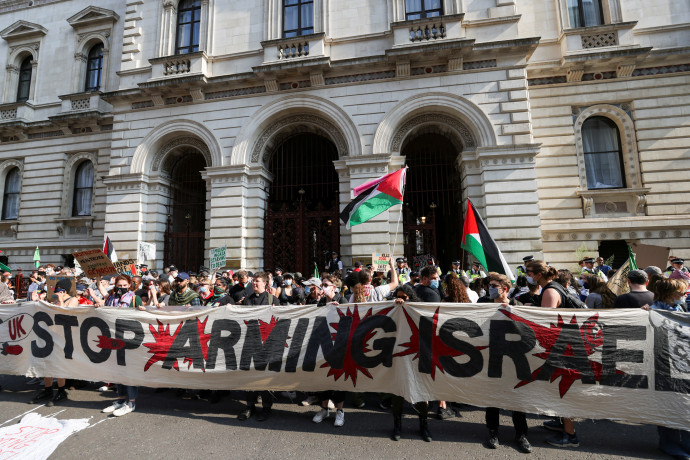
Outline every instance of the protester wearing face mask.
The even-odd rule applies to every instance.
[[[420,273],[420,283],[415,287],[415,291],[418,297],[424,302],[434,302],[441,303],[441,296],[439,291],[440,279],[436,267],[429,265],[423,268]]]
[[[685,293],[688,287],[688,283],[685,280],[664,278],[657,281],[654,286],[654,301],[649,308],[651,310],[663,310],[681,312],[685,312]]]
[[[168,305],[173,306],[179,306],[184,307],[187,309],[197,309],[203,305],[199,296],[196,292],[189,288],[189,275],[184,272],[180,272],[175,279],[173,286],[173,291],[170,296]]]
[[[323,294],[319,300],[316,306],[335,305],[342,303],[346,303],[347,301],[338,291],[336,283],[336,277],[332,275],[325,275],[322,280],[321,290]]]
[[[488,296],[493,304],[496,306],[503,304],[514,306],[523,305],[514,298],[509,300],[508,294],[511,287],[511,282],[507,276],[493,272],[489,272],[488,277]],[[528,426],[527,425],[525,412],[512,411],[512,418],[515,431],[515,441],[519,450],[524,453],[530,453],[532,449],[527,437]],[[486,425],[489,430],[489,436],[486,442],[487,446],[492,449],[496,449],[499,445],[498,431],[499,425],[499,408],[493,407],[488,407],[485,415]]]
[[[201,277],[198,279],[197,290],[202,303],[205,307],[207,305],[214,295],[213,290],[211,286],[211,282],[210,278],[206,277]]]
[[[286,273],[283,278],[283,282],[279,298],[281,305],[303,305],[305,302],[305,296],[304,291],[302,288],[295,284],[293,275],[290,273]]]

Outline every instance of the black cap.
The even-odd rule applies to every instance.
[[[142,264],[141,263],[140,268],[148,268],[148,265],[146,264]]]
[[[474,266],[474,265],[478,266],[482,266],[481,265],[479,261],[475,261],[471,264]]]
[[[402,263],[406,260],[402,257],[400,257],[396,259],[396,263]]]
[[[55,287],[56,291],[57,289],[61,289],[67,292],[71,291],[72,284],[70,280],[68,279],[61,279],[56,283]]]
[[[282,268],[278,267],[276,267],[274,271],[275,272],[279,271],[281,272],[283,271]]]
[[[355,267],[357,268],[361,267],[362,263],[360,261],[356,261],[354,264]]]
[[[168,267],[169,271],[180,271],[173,265],[171,265]]]
[[[195,276],[196,278],[197,274],[196,272],[195,272],[189,272],[189,276]]]
[[[596,260],[592,257],[586,257],[588,258],[584,258],[583,261],[585,263],[594,263],[595,261]]]
[[[676,264],[682,264],[684,263],[684,259],[680,258],[674,258],[671,262],[671,263]]]
[[[461,265],[461,262],[459,261],[454,261],[453,260],[452,265]]]
[[[410,277],[415,277],[419,276],[419,273],[417,271],[413,271],[410,273]]]
[[[523,257],[523,261],[526,262],[528,262],[534,260],[534,256],[532,255],[527,256]]]

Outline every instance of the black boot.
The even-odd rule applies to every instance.
[[[394,427],[391,439],[395,441],[399,441],[401,437],[402,414],[394,414]]]
[[[432,440],[432,436],[428,428],[427,417],[420,417],[420,434],[422,438],[425,442],[431,442]]]

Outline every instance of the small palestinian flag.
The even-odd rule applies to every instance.
[[[105,235],[104,240],[103,251],[106,256],[112,261],[110,262],[117,262],[118,258],[115,250],[111,242],[111,241],[107,235]]]
[[[469,199],[464,223],[461,247],[472,254],[488,271],[500,273],[505,275],[512,280],[515,280],[507,263],[495,242],[492,238],[480,215],[479,215]]]
[[[399,170],[364,184],[354,189],[355,199],[349,203],[339,216],[348,229],[355,225],[361,224],[382,213],[391,207],[398,204],[402,204],[403,198],[407,166]]]

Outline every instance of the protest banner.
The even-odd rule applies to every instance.
[[[80,265],[86,276],[90,278],[95,278],[99,276],[113,275],[117,273],[116,268],[107,256],[99,249],[93,249],[89,250],[83,251],[73,253],[74,258]]]
[[[76,296],[76,281],[75,277],[69,276],[51,275],[46,276],[46,290],[47,294],[46,297],[47,301],[52,302],[58,301],[54,291],[56,283],[62,279],[66,279],[70,280],[71,284],[71,288],[69,292],[71,296]]]
[[[132,276],[138,275],[136,264],[136,261],[132,259],[123,259],[113,263],[117,273],[120,274],[126,274]]]
[[[210,269],[213,270],[224,267],[226,264],[226,246],[215,248],[211,249],[210,254]]]
[[[296,391],[334,390],[399,394],[409,401],[444,400],[555,416],[612,419],[686,429],[690,422],[690,315],[683,313],[640,309],[574,310],[492,305],[408,303],[401,305],[385,302],[362,305],[296,306],[227,306],[192,312],[155,312],[132,309],[78,307],[67,309],[30,301],[21,305],[0,306],[0,338],[5,356],[0,359],[0,374],[73,378],[151,387]]]
[[[0,459],[24,459],[41,460],[49,458],[58,446],[72,434],[89,427],[89,419],[59,420],[55,417],[45,416],[35,413],[30,413],[23,416],[19,423],[0,428]]]
[[[156,254],[156,245],[152,243],[139,242],[137,254],[137,258],[140,264],[142,264],[146,261],[151,261],[155,260]]]
[[[391,257],[391,254],[384,253],[380,253],[372,252],[372,265],[375,271],[382,272],[386,273],[389,269],[389,261]]]

